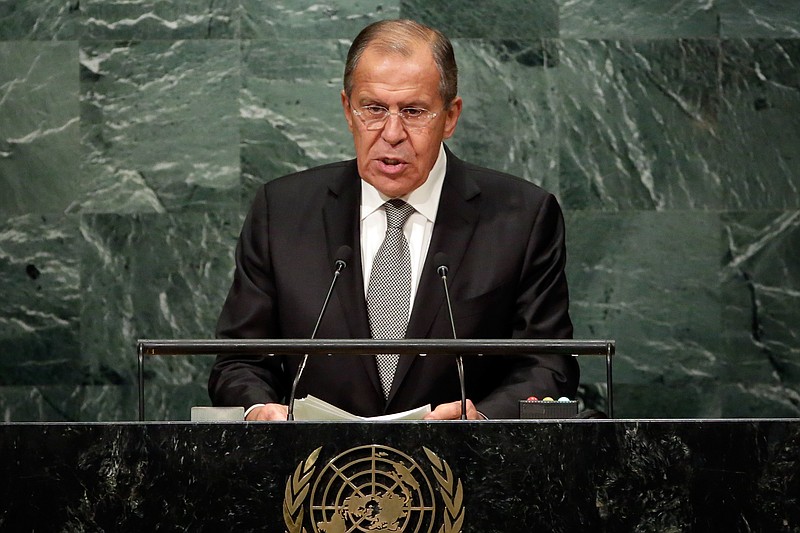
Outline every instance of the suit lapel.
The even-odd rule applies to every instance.
[[[342,337],[357,338],[371,338],[364,292],[364,281],[361,258],[360,229],[361,180],[354,159],[351,171],[330,186],[328,197],[325,204],[323,216],[325,221],[326,239],[331,265],[336,259],[336,254],[340,246],[346,244],[352,248],[353,254],[347,268],[350,272],[342,275],[337,283],[336,296],[339,301],[350,333]],[[354,356],[358,359],[370,381],[378,398],[384,398],[374,357],[366,356]]]
[[[355,162],[353,160],[352,170],[342,175],[340,179],[331,183],[323,211],[325,226],[327,250],[332,265],[337,258],[336,254],[341,246],[346,245],[351,247],[352,253],[346,269],[337,282],[335,294],[342,308],[343,317],[348,326],[349,334],[342,337],[361,338],[370,337],[363,287],[363,276],[361,262],[360,239],[360,180],[357,173]]]
[[[480,190],[476,184],[466,176],[461,161],[447,151],[448,164],[431,241],[421,276],[406,334],[406,338],[433,338],[432,329],[434,321],[438,314],[446,312],[442,282],[436,271],[438,265],[434,265],[434,257],[439,252],[445,253],[449,261],[448,285],[458,275],[462,260],[471,240],[479,220],[478,199]],[[390,396],[390,400],[415,360],[417,356],[401,356]],[[436,336],[448,338],[451,334],[449,329],[444,332],[437,332]]]

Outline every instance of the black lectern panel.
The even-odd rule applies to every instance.
[[[506,533],[542,531],[793,531],[800,527],[800,420],[676,421],[573,420],[561,421],[338,423],[222,423],[0,424],[0,530],[139,531],[158,530],[303,532],[376,531]]]

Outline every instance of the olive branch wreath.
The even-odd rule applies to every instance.
[[[444,523],[437,533],[461,533],[465,515],[465,509],[463,505],[463,487],[460,479],[455,478],[447,462],[441,459],[430,449],[422,447],[431,464],[433,473],[438,483],[442,499],[445,504]],[[307,533],[302,524],[304,511],[302,504],[308,494],[309,485],[315,470],[315,464],[323,447],[318,447],[305,460],[298,464],[292,476],[287,480],[283,506],[283,516],[288,533]]]
[[[315,469],[315,464],[322,448],[321,445],[309,455],[306,460],[299,463],[292,476],[287,480],[283,505],[283,515],[285,524],[289,533],[307,533],[302,524],[304,511],[302,504],[308,493],[309,485]]]
[[[460,479],[454,477],[452,471],[447,462],[441,459],[432,451],[426,447],[422,447],[431,463],[433,472],[439,485],[440,494],[445,504],[444,523],[439,529],[439,533],[460,533],[462,528],[465,516],[465,509],[463,506],[463,487]]]

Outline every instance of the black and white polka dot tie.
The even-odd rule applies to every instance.
[[[367,303],[372,339],[400,339],[404,338],[408,321],[411,290],[411,264],[409,246],[403,232],[403,226],[414,211],[414,208],[402,200],[394,199],[384,204],[387,222],[387,228],[384,240],[375,257],[371,271],[367,294]],[[377,354],[376,359],[384,396],[388,397],[399,358],[399,354]]]

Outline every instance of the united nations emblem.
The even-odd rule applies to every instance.
[[[410,456],[394,448],[378,445],[366,445],[346,450],[329,461],[316,475],[317,463],[322,447],[316,449],[298,465],[286,484],[283,511],[287,533],[307,533],[306,522],[314,533],[385,532],[432,533],[438,524],[438,533],[460,533],[464,522],[463,489],[460,479],[455,478],[448,464],[427,448],[422,447],[439,491],[434,489],[424,468]],[[441,516],[437,515],[438,499],[444,504]]]

